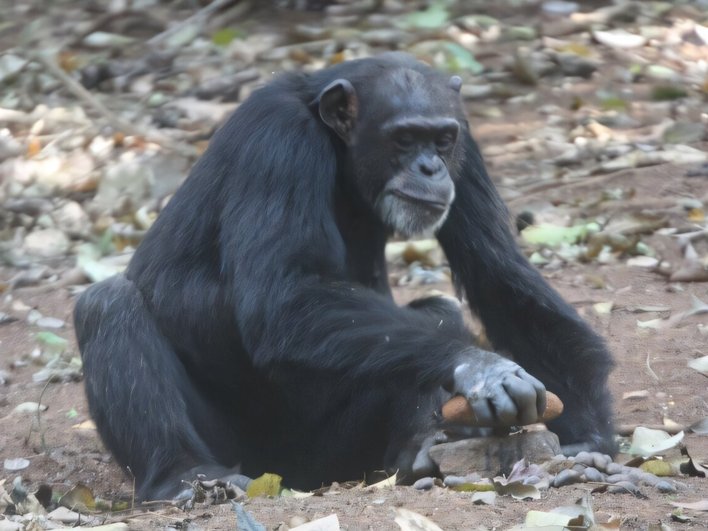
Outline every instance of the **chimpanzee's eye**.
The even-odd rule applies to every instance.
[[[441,151],[446,151],[452,148],[454,144],[455,140],[454,136],[449,133],[445,133],[438,136],[435,140],[436,148]]]
[[[399,149],[406,150],[410,149],[415,143],[415,139],[412,133],[408,132],[402,132],[394,136],[394,143]]]

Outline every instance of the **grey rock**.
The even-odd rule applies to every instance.
[[[502,474],[508,474],[515,463],[525,457],[532,463],[539,463],[548,461],[560,452],[560,445],[556,435],[548,431],[535,431],[515,434],[510,436],[467,439],[450,443],[445,443],[433,446],[430,450],[430,457],[438,466],[443,476],[463,476],[475,472],[484,477],[492,477]]]
[[[413,488],[417,490],[431,490],[434,485],[434,478],[430,477],[419,478],[413,485]]]
[[[589,467],[593,465],[594,454],[586,451],[580,451],[573,459],[574,463],[575,462]]]
[[[52,217],[56,223],[59,229],[71,235],[80,236],[88,234],[90,226],[90,221],[88,216],[84,211],[80,204],[74,201],[69,201],[60,207],[52,213]]]
[[[598,67],[596,63],[580,56],[570,53],[557,53],[554,58],[565,76],[581,77],[586,79],[591,77]]]
[[[631,481],[633,480],[626,474],[619,473],[621,474],[616,474],[608,475],[606,478],[606,482],[613,484],[617,484],[622,482]]]
[[[593,463],[594,467],[600,471],[605,472],[607,471],[607,466],[612,462],[612,458],[608,455],[597,453],[593,453]]]
[[[619,474],[625,473],[624,466],[620,464],[612,462],[610,462],[606,465],[605,470],[605,472],[610,475]]]
[[[591,482],[605,482],[605,475],[593,467],[587,467],[584,472],[585,480]]]
[[[560,487],[573,484],[578,483],[583,481],[583,477],[581,473],[575,470],[571,469],[566,469],[557,474],[553,480],[552,485],[554,487]]]
[[[69,239],[63,232],[57,229],[45,229],[30,233],[25,238],[23,246],[25,253],[40,258],[54,258],[63,256],[68,252],[70,245]]]
[[[642,496],[642,493],[638,486],[633,483],[629,481],[622,481],[618,483],[607,488],[607,492],[614,494],[632,494],[636,496]]]
[[[677,492],[676,486],[670,482],[665,480],[661,480],[654,486],[659,492],[664,493],[673,493]]]

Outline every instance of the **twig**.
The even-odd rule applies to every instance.
[[[45,435],[42,429],[41,420],[41,404],[44,394],[48,387],[51,382],[51,377],[45,384],[41,392],[38,400],[37,409],[37,430],[40,435],[40,443],[43,451],[46,455],[47,451]],[[28,444],[34,427],[30,423],[30,427],[25,443]]]
[[[186,156],[198,156],[198,150],[193,146],[173,139],[153,131],[147,131],[121,118],[105,106],[77,81],[63,71],[50,56],[45,53],[28,52],[32,61],[36,61],[42,65],[55,77],[75,96],[82,102],[91,107],[106,119],[116,129],[132,135],[141,136],[164,147],[181,153]]]
[[[66,272],[56,281],[37,286],[28,286],[15,288],[14,291],[23,296],[33,296],[50,292],[53,292],[59,289],[67,288],[72,285],[82,284],[86,282],[86,275],[80,268],[76,267],[71,269]]]
[[[650,362],[650,353],[648,353],[646,359],[646,366],[649,373],[657,382],[660,382],[660,379],[656,374],[651,367]]]
[[[116,115],[99,101],[86,89],[77,81],[70,76],[56,64],[56,62],[45,53],[31,53],[31,58],[41,64],[71,92],[75,96],[81,101],[92,108],[111,122],[116,128],[130,134],[139,135],[142,133],[137,131],[134,125],[124,120],[120,117]]]
[[[148,18],[153,22],[164,27],[164,23],[158,20],[149,13],[132,9],[127,9],[122,11],[106,13],[94,21],[89,27],[72,37],[63,44],[61,48],[70,48],[81,44],[84,39],[91,34],[102,29],[107,25],[116,20],[123,18],[135,17]]]
[[[579,188],[591,184],[595,184],[615,178],[619,172],[624,170],[602,175],[583,178],[579,180],[568,181],[541,183],[522,191],[524,195],[506,201],[508,206],[512,206],[528,202],[531,197],[541,194],[555,188]]]
[[[218,11],[230,5],[242,1],[240,0],[214,0],[212,3],[199,10],[191,16],[149,39],[146,44],[150,46],[155,46],[160,44],[171,36],[180,31],[184,28],[190,25],[197,24],[203,25],[209,17]]]

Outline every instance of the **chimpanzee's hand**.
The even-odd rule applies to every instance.
[[[468,352],[469,356],[463,358],[454,371],[453,392],[463,396],[467,399],[476,417],[476,426],[501,426],[524,425],[537,422],[545,410],[546,404],[546,393],[544,385],[517,364],[494,353],[477,349]]]

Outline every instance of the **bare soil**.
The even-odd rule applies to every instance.
[[[708,283],[670,285],[657,273],[620,264],[608,266],[572,263],[546,275],[550,282],[606,337],[618,363],[610,379],[618,425],[657,425],[668,419],[687,426],[708,415],[707,378],[686,366],[690,359],[707,354],[706,339],[696,325],[707,322],[705,316],[690,317],[676,327],[658,331],[639,328],[636,322],[683,311],[691,306],[691,295],[708,301]],[[10,371],[11,382],[0,390],[0,454],[4,458],[26,457],[32,464],[20,473],[31,486],[46,482],[61,491],[82,482],[96,494],[107,498],[130,497],[132,482],[116,467],[94,431],[74,428],[89,417],[81,382],[41,385],[33,383],[32,376],[38,366],[15,367],[14,362],[25,359],[36,345],[35,335],[39,329],[21,320],[0,326],[0,368]],[[298,514],[311,519],[336,512],[344,529],[394,529],[393,508],[402,506],[428,516],[445,529],[506,528],[523,521],[526,512],[570,504],[593,488],[589,484],[549,490],[540,501],[524,502],[499,497],[495,506],[477,506],[470,503],[470,495],[437,488],[422,493],[405,486],[383,491],[334,489],[329,495],[304,499],[258,499],[247,502],[247,509],[270,529]],[[679,479],[687,486],[675,495],[663,495],[645,487],[646,500],[628,495],[592,494],[596,513],[621,520],[622,527],[641,529],[660,521],[668,521],[672,501],[693,501],[708,498],[708,484],[705,479]],[[705,180],[684,177],[685,168],[665,165],[652,168],[624,172],[613,178],[613,187],[634,188],[639,202],[655,200],[658,191],[686,192],[698,197],[707,190]],[[198,508],[188,514],[172,509],[143,514],[132,521],[136,529],[157,528],[187,520],[204,529],[233,529],[235,520],[229,505]],[[13,298],[38,309],[41,313],[70,321],[73,301],[67,290],[62,289],[42,294],[13,294]],[[12,412],[20,402],[40,401],[49,407],[42,415],[39,433],[34,418]],[[686,443],[694,458],[708,460],[708,438],[687,434]],[[691,523],[671,525],[699,529],[708,528],[708,514],[699,512]],[[610,315],[600,317],[592,310],[593,303],[614,301],[614,308]],[[402,302],[423,293],[425,289],[395,288],[396,295]],[[670,239],[652,235],[656,247],[670,253],[673,247]],[[672,308],[669,312],[635,314],[638,307],[659,306]],[[646,398],[623,399],[623,392],[648,390]],[[71,325],[57,332],[76,345]],[[572,188],[572,194],[581,197],[598,191]],[[5,471],[0,476],[10,480],[16,475]],[[7,299],[0,310],[10,312]],[[3,269],[3,278],[14,273]]]
[[[708,303],[708,282],[669,284],[662,275],[646,269],[629,267],[622,261],[612,265],[570,262],[555,270],[542,270],[545,277],[606,338],[617,362],[610,383],[618,425],[659,426],[667,419],[685,426],[708,416],[708,378],[687,367],[688,360],[708,354],[708,338],[698,325],[708,326],[707,315],[691,316],[675,326],[659,330],[639,328],[636,321],[667,317],[691,308],[692,295]],[[31,380],[39,366],[18,364],[36,347],[37,328],[23,319],[0,325],[0,370],[9,371],[10,383],[0,386],[0,460],[23,457],[32,463],[18,474],[0,468],[0,480],[11,481],[20,473],[27,485],[47,484],[62,492],[82,482],[103,499],[131,498],[132,483],[107,453],[94,430],[75,428],[89,418],[82,382],[40,385]],[[494,506],[473,505],[469,494],[438,488],[423,493],[406,486],[382,490],[333,488],[328,494],[302,499],[284,498],[247,500],[246,509],[270,530],[300,515],[310,520],[336,512],[343,529],[399,529],[394,522],[394,508],[404,507],[429,517],[445,530],[506,529],[523,522],[526,512],[571,505],[595,486],[583,484],[548,490],[539,501],[521,501],[499,496]],[[513,153],[488,159],[488,164],[505,197],[512,199],[512,214],[533,202],[575,204],[599,197],[606,188],[633,192],[631,199],[600,203],[595,211],[620,215],[641,210],[655,211],[671,227],[687,227],[686,211],[675,206],[680,198],[697,198],[708,203],[708,182],[705,177],[686,177],[686,166],[667,165],[621,171],[610,176],[588,177],[583,185],[557,186],[530,195],[516,186],[524,176],[532,177],[547,153]],[[708,481],[704,478],[676,478],[683,486],[677,494],[667,495],[643,487],[645,497],[600,493],[591,494],[596,516],[603,521],[613,519],[622,529],[647,529],[661,521],[676,529],[708,529],[708,512],[686,513],[694,518],[687,523],[671,522],[672,501],[691,502],[708,498]],[[475,134],[483,148],[503,146],[546,126],[536,109],[549,102],[562,106],[568,118],[573,97],[592,97],[592,92],[607,83],[612,71],[612,57],[604,57],[603,72],[585,85],[577,83],[571,91],[555,92],[542,89],[538,101],[525,105],[501,105],[504,115],[498,118],[479,118],[486,102],[470,105]],[[236,528],[233,509],[227,505],[199,506],[189,513],[173,508],[127,514],[131,529],[161,529],[169,526],[221,530]],[[76,346],[71,319],[74,301],[67,289],[32,294],[31,289],[2,295],[0,311],[15,315],[11,301],[21,301],[47,315],[65,320],[68,326],[56,332]],[[653,234],[642,239],[673,265],[680,261],[680,252],[675,238]],[[708,462],[708,437],[686,434],[685,442],[689,452],[698,462]],[[37,417],[13,412],[17,405],[31,400],[48,406],[37,426]],[[401,303],[423,294],[427,288],[394,288],[394,294]],[[598,315],[592,305],[603,301],[615,304],[610,315]],[[18,271],[0,267],[0,286]],[[648,391],[643,398],[623,398],[625,392]],[[667,311],[638,313],[643,307],[669,307]],[[647,124],[657,123],[652,115],[635,117]],[[510,50],[498,49],[498,58],[509,56]],[[432,289],[452,291],[450,286],[433,285]],[[106,515],[108,519],[121,519],[127,515]],[[707,149],[706,142],[693,147]],[[637,95],[644,89],[634,84]]]

